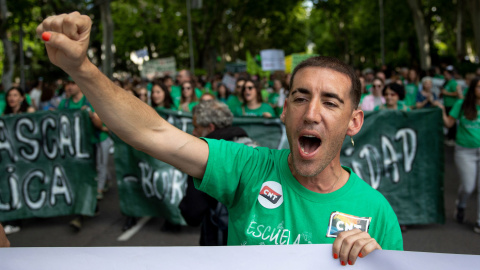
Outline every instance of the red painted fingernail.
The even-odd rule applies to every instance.
[[[341,265],[344,266],[347,264],[343,261],[341,261]]]
[[[361,253],[360,252],[358,256],[361,258],[363,258],[363,254]]]
[[[353,265],[351,261],[352,260],[348,260],[348,264],[351,265]]]
[[[338,259],[338,256],[335,252],[333,255],[334,259]]]
[[[45,41],[49,41],[50,37],[51,37],[51,33],[47,32],[43,32],[45,33],[42,33],[42,39]]]

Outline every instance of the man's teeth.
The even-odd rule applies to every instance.
[[[306,154],[310,154],[309,153],[305,151],[303,146],[301,146],[301,150]]]

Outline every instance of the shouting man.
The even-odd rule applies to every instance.
[[[353,70],[339,60],[328,57],[313,57],[298,65],[293,72],[290,83],[289,95],[286,100],[281,118],[286,127],[290,150],[274,150],[260,147],[254,148],[232,142],[210,139],[201,139],[185,133],[169,124],[152,109],[111,82],[86,58],[92,22],[89,17],[76,12],[47,18],[37,27],[37,33],[44,40],[50,61],[61,68],[73,77],[106,125],[123,140],[134,147],[178,168],[193,177],[197,187],[218,200],[228,207],[229,215],[228,245],[333,243],[332,256],[343,265],[354,264],[357,258],[365,256],[374,250],[383,248],[401,250],[403,245],[399,224],[391,207],[384,197],[359,178],[350,168],[342,167],[340,163],[340,149],[346,136],[353,136],[359,132],[363,124],[364,114],[358,107],[360,96],[360,83]]]

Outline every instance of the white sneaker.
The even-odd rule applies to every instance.
[[[475,231],[473,232],[480,234],[480,224],[478,223],[476,223],[476,224],[473,230]]]
[[[7,235],[15,233],[20,231],[20,226],[18,226],[6,225],[4,228],[5,234]]]
[[[446,145],[450,147],[454,147],[456,143],[455,142],[454,140],[447,140],[445,141],[445,145]]]

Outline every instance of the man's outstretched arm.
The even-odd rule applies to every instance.
[[[76,12],[46,18],[37,28],[37,35],[43,38],[50,61],[65,71],[73,78],[94,108],[96,112],[107,127],[123,140],[137,149],[174,166],[188,174],[201,179],[205,171],[208,155],[208,146],[205,142],[178,129],[171,125],[156,113],[154,109],[128,93],[114,84],[105,76],[90,62],[87,56],[91,26],[91,21],[89,17]]]

